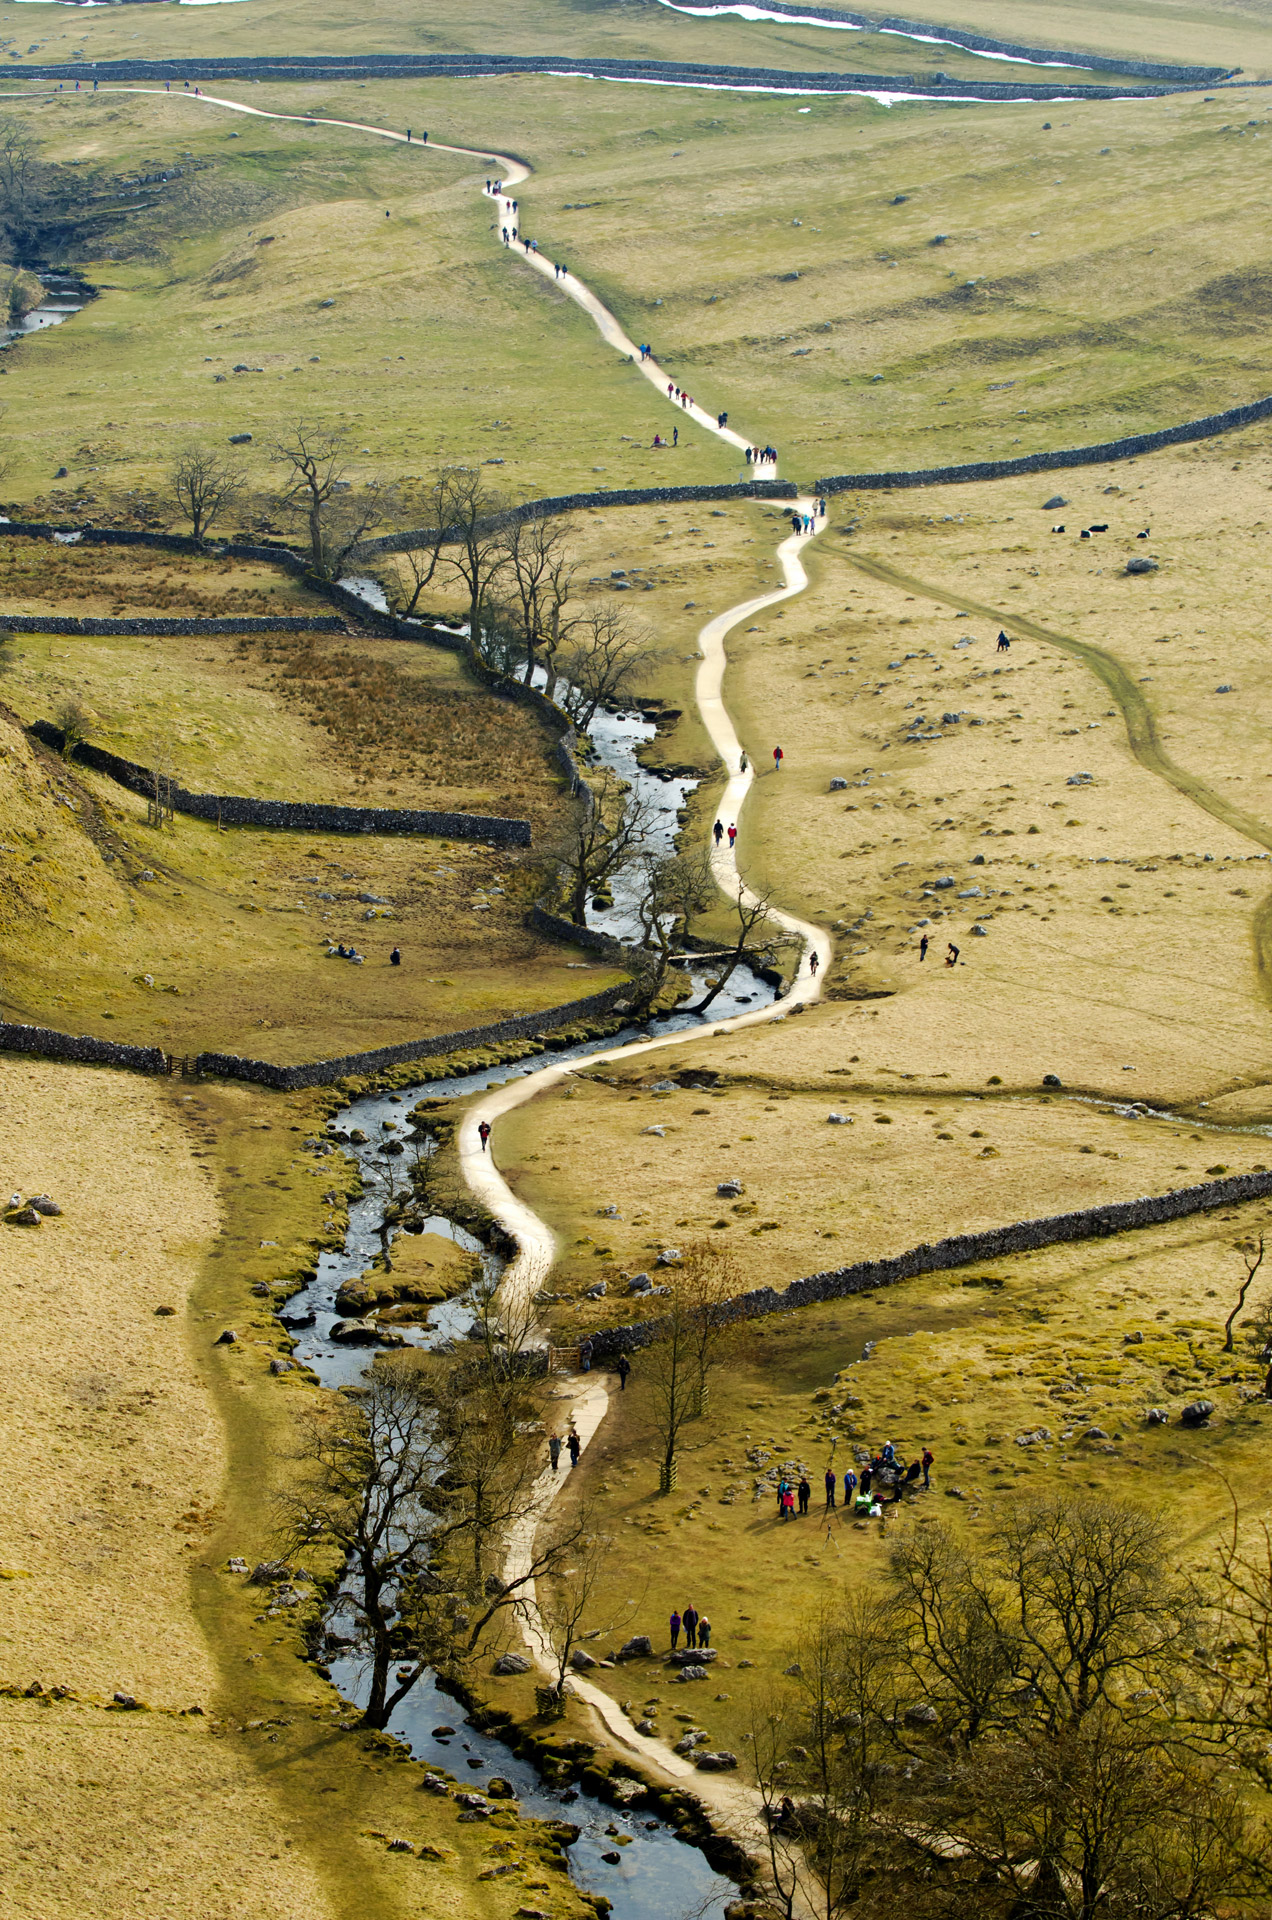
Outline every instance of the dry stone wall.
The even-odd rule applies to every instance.
[[[939,468],[824,477],[815,481],[814,492],[827,495],[854,491],[896,489],[987,480],[1101,463],[1132,457],[1172,445],[1214,436],[1272,416],[1272,396],[1171,428],[1084,447],[1037,453],[1006,460],[981,462]]]
[[[916,1246],[896,1256],[838,1268],[793,1281],[784,1289],[762,1288],[731,1299],[718,1310],[722,1319],[744,1319],[782,1312],[944,1270],[984,1262],[1056,1244],[1106,1236],[1272,1195],[1272,1173],[1249,1173],[1150,1196],[1032,1220]],[[603,1360],[649,1344],[657,1335],[660,1323],[652,1320],[600,1331],[592,1336],[595,1358]]]
[[[151,1074],[168,1072],[168,1058],[161,1049],[116,1043],[82,1035],[74,1036],[46,1028],[16,1023],[0,1022],[0,1050],[25,1053],[92,1064],[105,1064]]]

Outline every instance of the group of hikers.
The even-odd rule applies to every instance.
[[[708,1618],[696,1610],[690,1602],[680,1613],[673,1608],[669,1618],[670,1647],[673,1652],[677,1650],[680,1634],[683,1628],[686,1649],[706,1649],[710,1647],[712,1627]]]
[[[353,946],[342,943],[333,943],[328,941],[327,957],[338,957],[351,963],[360,965],[365,963],[364,956]],[[401,949],[395,945],[388,957],[388,963],[394,967],[400,967],[402,963]]]
[[[792,512],[791,517],[793,531],[797,535],[807,535],[814,532],[817,519],[826,517],[826,503],[824,498],[819,498],[815,503],[813,513]]]
[[[748,465],[777,464],[777,450],[770,445],[763,447],[747,447],[746,452],[746,460]]]
[[[877,1517],[882,1511],[880,1494],[891,1491],[894,1502],[899,1501],[905,1488],[914,1486],[921,1476],[924,1489],[930,1488],[930,1473],[936,1459],[930,1448],[925,1445],[919,1457],[907,1464],[899,1460],[894,1442],[888,1441],[859,1473],[850,1466],[843,1474],[842,1509],[862,1517]],[[782,1475],[776,1489],[777,1515],[781,1522],[809,1513],[812,1489],[806,1474],[802,1473],[797,1483]],[[839,1485],[835,1470],[831,1465],[824,1473],[824,1513],[836,1510]],[[757,1482],[756,1500],[761,1496],[762,1486]]]
[[[960,948],[952,942],[948,942],[944,964],[948,967],[953,967],[957,965],[960,957]],[[920,962],[925,961],[931,942],[926,933],[921,936],[919,947]]]
[[[678,428],[673,428],[673,432],[670,440],[660,434],[656,433],[651,444],[653,448],[678,447]]]

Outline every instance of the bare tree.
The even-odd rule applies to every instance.
[[[202,543],[208,530],[241,496],[244,484],[242,474],[230,460],[208,447],[190,444],[180,452],[168,471],[167,480],[168,491],[183,517],[189,521],[193,540]]]
[[[438,472],[426,499],[442,550],[442,560],[461,580],[469,599],[469,637],[474,650],[484,659],[484,622],[487,606],[493,599],[495,586],[507,562],[504,532],[508,517],[507,501],[487,487],[478,470],[449,465]]]
[[[721,1247],[704,1242],[685,1248],[681,1266],[666,1269],[669,1292],[663,1299],[654,1337],[642,1364],[641,1377],[659,1447],[659,1493],[668,1495],[677,1485],[679,1454],[685,1449],[684,1427],[706,1413],[711,1372],[722,1362],[735,1336],[735,1324],[724,1310],[726,1302],[740,1290],[740,1275],[734,1258]]]
[[[727,984],[740,964],[772,964],[786,938],[772,921],[770,906],[771,891],[767,889],[760,895],[749,895],[745,886],[739,881],[734,906],[737,922],[737,935],[733,949],[715,967],[714,983],[699,1001],[684,1011],[697,1014],[704,1013]]]
[[[652,1009],[661,993],[681,945],[679,937],[695,916],[715,901],[717,891],[706,852],[696,855],[645,853],[640,860],[640,895],[635,908],[641,931],[641,947],[650,954],[650,966],[638,985],[638,1002],[644,1010]]]
[[[554,1714],[564,1712],[566,1701],[566,1679],[573,1655],[582,1642],[616,1630],[635,1613],[635,1601],[607,1613],[604,1622],[597,1624],[596,1611],[611,1556],[613,1539],[597,1531],[587,1515],[581,1516],[582,1530],[572,1542],[567,1564],[559,1564],[537,1583],[535,1596],[538,1628],[546,1651],[550,1650],[556,1665],[554,1683],[541,1691],[541,1706]]]
[[[555,683],[555,656],[567,628],[562,617],[573,590],[576,566],[568,557],[568,544],[574,530],[568,522],[545,517],[515,516],[506,522],[501,531],[505,619],[517,631],[524,653],[524,681],[530,685],[537,666],[547,664],[550,679]]]
[[[1238,1245],[1237,1250],[1242,1256],[1245,1269],[1245,1279],[1239,1290],[1236,1302],[1225,1324],[1225,1339],[1222,1351],[1230,1354],[1233,1350],[1233,1327],[1238,1315],[1243,1309],[1248,1291],[1264,1259],[1264,1236],[1260,1234],[1256,1242],[1246,1242]]]
[[[641,847],[656,818],[652,804],[611,780],[595,782],[593,804],[582,808],[549,853],[560,872],[573,924],[585,926],[588,898],[630,860]]]
[[[598,707],[628,694],[646,674],[655,657],[650,648],[651,634],[643,623],[635,621],[615,602],[609,601],[590,607],[574,621],[560,660],[561,673],[568,684],[559,702],[581,733],[589,729]]]
[[[281,495],[281,504],[299,510],[306,523],[311,568],[322,579],[337,579],[372,529],[394,516],[398,504],[396,488],[375,478],[359,488],[346,479],[349,447],[344,434],[301,420],[271,450],[271,457],[289,471]]]

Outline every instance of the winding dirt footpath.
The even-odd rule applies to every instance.
[[[491,1091],[468,1108],[457,1141],[461,1169],[470,1189],[518,1244],[500,1289],[520,1321],[551,1269],[556,1247],[551,1229],[507,1186],[478,1129],[595,1063],[660,1052],[706,1035],[730,1033],[771,1020],[817,999],[833,947],[827,931],[770,905],[770,918],[802,943],[802,958],[784,999],[753,1011],[542,1069]],[[419,149],[457,154],[491,165],[494,184],[482,190],[498,206],[496,237],[509,230],[507,248],[554,282],[590,316],[607,342],[637,365],[678,414],[742,451],[750,443],[700,408],[671,400],[667,375],[652,357],[645,361],[614,315],[576,276],[514,241],[518,223],[508,191],[529,177],[531,169],[507,156],[435,143],[411,142],[395,130],[301,114],[281,114],[222,97],[181,93],[203,105],[259,117],[365,132]],[[756,774],[752,764],[742,765],[742,746],[723,698],[727,635],[742,621],[805,590],[808,582],[800,551],[824,527],[813,498],[785,502],[792,514],[812,516],[813,533],[792,533],[776,548],[782,587],[743,601],[707,622],[698,634],[701,657],[694,694],[713,745],[730,774],[719,805],[725,818],[737,820]],[[577,1695],[594,1710],[614,1744],[676,1784],[687,1785],[749,1847],[762,1838],[757,1795],[734,1778],[701,1774],[662,1741],[641,1735],[609,1694],[579,1676],[571,1678]],[[536,1483],[530,1503],[509,1540],[505,1578],[524,1572],[532,1554],[534,1538],[569,1475],[546,1470]],[[585,1449],[608,1411],[608,1392],[597,1376],[585,1375],[560,1382],[561,1424],[574,1426]],[[531,1586],[520,1610],[528,1647],[539,1666],[550,1673],[556,1667]],[[712,874],[726,896],[754,901],[726,841],[710,850]],[[130,87],[113,90],[161,95],[159,88]]]

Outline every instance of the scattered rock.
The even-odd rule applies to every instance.
[[[684,1667],[711,1664],[718,1656],[717,1649],[708,1647],[701,1649],[681,1649],[671,1652],[668,1657],[668,1663],[673,1666]]]
[[[1092,1426],[1087,1429],[1081,1437],[1086,1440],[1096,1440],[1100,1441],[1109,1439],[1106,1431],[1097,1426]]]
[[[248,1573],[248,1564],[242,1557],[234,1556],[227,1561],[227,1571],[244,1574]]]
[[[683,1256],[680,1249],[672,1248],[662,1249],[656,1259],[656,1264],[660,1266],[669,1266],[680,1262]]]
[[[357,896],[359,903],[366,905],[376,905],[383,906],[392,904],[387,898],[368,892],[362,892]]]
[[[1144,1343],[1144,1335],[1142,1331],[1137,1330],[1123,1336],[1123,1345],[1139,1345]]]
[[[5,1218],[8,1224],[23,1226],[42,1226],[42,1217],[38,1210],[31,1206],[27,1205],[12,1209],[5,1213]]]
[[[621,1854],[615,1850],[603,1852],[600,1857],[602,1861],[608,1864],[616,1865],[620,1863],[621,1859]]]
[[[1209,1416],[1214,1412],[1214,1402],[1203,1399],[1189,1403],[1181,1411],[1180,1418],[1183,1425],[1192,1428],[1200,1428],[1209,1425]]]
[[[637,1294],[649,1292],[652,1288],[652,1279],[648,1272],[640,1272],[630,1277],[627,1284],[627,1290],[629,1294]]]
[[[677,1683],[688,1683],[708,1679],[708,1667],[698,1664],[693,1664],[682,1667],[680,1671],[673,1676],[673,1681]]]
[[[270,1361],[270,1374],[275,1375],[283,1375],[293,1370],[294,1366],[292,1361],[281,1358],[275,1358]]]
[[[659,1125],[652,1125],[641,1130],[643,1135],[653,1135],[660,1138],[665,1137],[666,1131],[665,1126]]]
[[[574,1670],[581,1672],[596,1668],[599,1663],[593,1656],[584,1649],[579,1648],[572,1651],[570,1663]]]
[[[113,1704],[119,1709],[125,1711],[134,1711],[140,1709],[140,1703],[135,1697],[125,1692],[116,1692],[113,1696]]]
[[[232,435],[228,437],[228,443],[234,445],[238,445],[250,443],[253,437],[250,432],[246,432]]]
[[[604,1298],[607,1293],[607,1282],[602,1280],[590,1288],[586,1289],[584,1297],[591,1300],[598,1300]]]
[[[157,1307],[153,1310],[156,1317],[172,1317],[176,1314],[176,1309],[170,1306],[162,1305]]]
[[[837,776],[831,778],[829,790],[834,791],[845,790],[848,785],[848,781],[844,777]]]
[[[938,1720],[937,1710],[925,1702],[909,1706],[904,1713],[905,1725],[912,1727],[924,1727],[936,1724]]]
[[[718,1751],[716,1752],[699,1752],[695,1758],[695,1765],[698,1770],[706,1772],[719,1772],[736,1770],[738,1763],[737,1755],[728,1751]]]
[[[718,1197],[727,1198],[737,1198],[742,1196],[746,1190],[744,1184],[740,1179],[730,1178],[718,1184],[716,1191]]]
[[[631,1637],[619,1650],[617,1657],[620,1660],[652,1657],[654,1651],[650,1637],[645,1635]]]
[[[411,1842],[402,1838],[394,1838],[388,1842],[388,1851],[413,1853],[414,1849]]]
[[[1146,1410],[1145,1418],[1146,1424],[1153,1425],[1167,1424],[1169,1419],[1168,1409],[1161,1407],[1151,1407]]]
[[[1159,563],[1149,557],[1136,555],[1127,562],[1124,570],[1127,575],[1142,575],[1151,573],[1159,570]]]
[[[1066,782],[1067,786],[1088,786],[1093,784],[1094,776],[1089,772],[1079,772],[1068,776]]]
[[[1054,495],[1043,504],[1043,511],[1052,511],[1065,507],[1068,503],[1065,496]]]
[[[449,1784],[439,1776],[427,1771],[423,1776],[420,1785],[420,1790],[439,1796],[449,1796],[451,1789]]]
[[[526,1656],[513,1652],[507,1652],[498,1657],[491,1670],[497,1675],[513,1675],[526,1673],[531,1670],[532,1663]]]
[[[955,885],[955,879],[951,876],[943,876],[936,879],[929,884],[936,890],[943,890],[952,889]]]
[[[1043,1075],[1042,1086],[1052,1088],[1060,1088],[1063,1084],[1059,1076],[1053,1073]]]
[[[47,1195],[41,1194],[29,1197],[27,1204],[44,1217],[58,1217],[62,1215],[62,1208]]]
[[[250,1583],[256,1585],[276,1585],[291,1579],[291,1569],[288,1563],[281,1560],[259,1563],[250,1574]]]
[[[970,937],[987,937],[987,929],[982,925],[978,923],[972,925],[969,931]]]
[[[486,1791],[490,1798],[497,1799],[513,1799],[517,1797],[514,1787],[507,1779],[501,1776],[494,1776],[488,1782]]]
[[[218,1337],[214,1344],[217,1345],[228,1345],[237,1343],[238,1339],[237,1333],[231,1329],[225,1329]]]
[[[846,1115],[833,1110],[827,1117],[827,1123],[837,1125],[850,1125],[854,1123],[854,1116]]]

